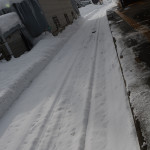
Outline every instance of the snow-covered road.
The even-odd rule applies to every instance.
[[[123,81],[117,58],[106,15],[106,10],[109,6],[105,5],[99,7],[95,5],[95,12],[93,6],[87,6],[93,8],[89,14],[85,15],[84,24],[82,21],[80,28],[70,38],[67,43],[63,46],[61,50],[48,65],[23,93],[0,121],[0,150],[139,150],[138,140],[137,139],[133,121],[129,106]]]

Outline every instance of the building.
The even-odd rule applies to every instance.
[[[78,13],[76,12],[72,2],[69,0],[39,0],[39,3],[43,11],[48,22],[50,26],[51,31],[53,34],[57,34],[59,31],[63,30],[65,26],[73,22],[73,20],[80,14],[76,14]]]

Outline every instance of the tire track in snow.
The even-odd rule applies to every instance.
[[[30,131],[26,132],[23,139],[20,143],[19,145],[21,145],[15,150],[20,150],[21,146],[23,145],[26,138],[28,134],[31,134],[31,132],[33,132],[38,125],[39,124],[35,124],[40,120],[37,120],[35,121],[34,121],[32,125],[32,129]],[[35,120],[37,118],[38,119],[40,118],[40,114],[42,113],[39,113],[43,111],[44,111],[44,107],[45,103],[43,103],[43,104],[39,109],[40,112],[37,113],[38,114],[31,119]],[[95,10],[93,11],[87,15],[86,15],[85,19],[86,17],[86,19],[94,16],[95,14],[93,13],[98,11],[99,10]],[[26,143],[26,142],[25,141],[25,143]],[[29,132],[30,132],[30,133],[29,133]]]
[[[83,126],[82,136],[80,137],[80,141],[79,145],[78,150],[84,150],[85,148],[86,137],[88,124],[89,120],[90,111],[91,103],[92,96],[93,90],[93,86],[95,74],[96,63],[97,55],[98,46],[99,38],[99,29],[100,23],[100,19],[98,16],[97,21],[98,19],[98,28],[97,26],[98,32],[96,32],[97,36],[96,34],[96,43],[94,55],[93,62],[91,68],[91,73],[89,83],[88,91],[87,95],[86,102],[84,110]]]
[[[79,52],[74,59],[68,71],[67,72],[62,84],[61,85],[53,102],[49,110],[45,116],[44,118],[45,118],[42,123],[42,124],[39,129],[38,133],[36,137],[32,143],[30,150],[36,150],[37,148],[38,143],[42,136],[45,129],[48,124],[48,122],[50,122],[54,112],[54,110],[56,106],[59,102],[61,94],[65,86],[66,82],[69,77],[73,67],[80,53],[81,52]]]
[[[95,77],[93,88],[93,91],[91,101],[91,106],[89,117],[88,125],[86,134],[85,145],[85,150],[98,149],[103,150],[106,148],[107,140],[107,124],[108,126],[107,114],[106,95],[105,71],[105,55],[104,57],[105,52],[104,48],[104,44],[102,43],[104,35],[102,28],[103,27],[100,21],[99,36],[100,34],[98,49],[96,62]]]
[[[63,120],[67,114],[67,111],[69,108],[71,96],[70,94],[69,98],[66,98],[60,102],[56,108],[56,111],[58,106],[58,109],[61,108],[65,111],[62,112],[62,111],[58,114],[57,119],[53,126],[55,127],[53,129],[52,127],[52,131],[51,135],[56,135],[57,131],[57,130],[59,127],[59,125],[63,126],[64,120]],[[53,140],[53,136],[50,136],[46,145],[44,149],[45,150],[49,150],[49,149],[52,144]],[[70,89],[66,89],[71,92],[71,91],[73,87],[73,85]],[[46,140],[48,137],[44,135]],[[49,128],[45,129],[48,131],[49,131]],[[52,121],[53,118],[52,117],[50,121]],[[44,143],[44,139],[42,137],[42,139]],[[39,150],[40,150],[40,148],[36,148]],[[86,52],[85,50],[84,53]],[[76,62],[79,63],[81,62]],[[74,83],[76,82],[75,80]],[[43,147],[42,145],[41,148]],[[82,53],[81,55],[83,55]],[[46,133],[45,131],[44,133]],[[66,92],[67,94],[67,91]]]
[[[43,148],[44,147],[44,150],[48,150],[52,144],[53,140],[52,142],[53,136],[51,135],[55,135],[59,126],[59,125],[63,126],[63,119],[66,114],[69,107],[71,97],[70,95],[70,99],[68,98],[61,101],[60,102],[56,108],[55,106],[56,111],[58,107],[65,109],[63,113],[62,112],[58,114],[57,119],[53,126],[55,127],[52,130],[52,132],[50,137],[49,139],[47,135],[46,135],[49,130],[50,132],[50,127],[46,128],[46,131],[42,133],[44,133],[44,134],[41,138],[41,139],[44,143],[46,139],[47,140],[49,141],[45,143],[47,143],[45,147],[44,145],[43,147],[43,142],[39,148],[39,144],[37,145],[35,149],[32,150],[39,150]],[[84,56],[85,58],[85,54],[87,50],[86,47],[89,47],[87,46],[91,44],[90,43],[93,33],[92,34],[93,29],[93,25],[89,36],[90,38],[86,41],[84,41],[82,47],[80,48],[81,50],[80,54],[77,56],[81,57]],[[75,59],[79,61],[76,61],[76,62],[72,68],[73,68],[71,72],[78,72],[75,67],[76,66],[81,66],[77,69],[81,70],[80,69],[82,65],[81,65],[84,59],[82,58],[79,58]],[[52,121],[53,117],[54,116],[52,116],[49,121],[49,122]],[[63,108],[63,104],[64,105],[67,104],[65,108]],[[71,89],[67,89],[70,91],[71,91]],[[70,87],[73,88],[73,87],[74,86]],[[95,28],[95,23],[94,26]],[[63,92],[65,89],[64,87],[64,89]],[[71,78],[70,80],[72,80]],[[75,80],[74,82],[76,82]]]
[[[48,125],[47,122],[51,123],[49,122],[51,122],[53,118],[53,114],[55,111],[56,108],[57,110],[57,106],[60,101],[59,102],[62,92],[64,91],[66,84],[67,81],[69,77],[70,76],[73,69],[75,65],[75,63],[77,59],[80,54],[81,51],[80,51],[77,56],[74,62],[71,66],[69,71],[68,72],[62,85],[59,91],[57,92],[59,93],[54,101],[54,105],[53,105],[51,110],[49,111],[52,113],[49,113],[46,115],[47,117],[50,116],[49,119],[48,117],[46,122],[44,122],[44,127],[40,131],[37,137],[38,137],[38,140],[36,140],[36,145],[34,141],[33,144],[31,148],[29,149],[32,150],[36,150],[40,148],[38,148],[40,141],[41,140],[42,140],[46,132],[44,131],[49,129],[47,128],[49,127],[45,127]],[[55,129],[54,127],[53,131],[54,133],[57,128],[59,124],[58,123],[64,114],[61,113],[58,118],[58,119],[55,124]],[[50,137],[49,141],[48,146],[45,147],[48,147],[44,150],[48,150],[49,148],[50,142],[51,144],[51,138],[53,137]],[[64,102],[67,103],[64,101],[62,101],[60,104],[60,107]],[[55,102],[56,101],[58,102]]]
[[[63,122],[64,123],[62,118],[65,118],[62,116],[65,116],[65,114],[67,111],[68,110],[67,107],[69,108],[69,105],[70,101],[65,101],[67,100],[65,98],[64,102],[63,100],[61,104],[60,102],[60,106],[64,105],[63,104],[63,103],[67,103],[67,105],[65,109],[65,111],[62,115],[62,113],[59,114],[58,119],[54,126],[54,128],[52,134],[53,135],[54,134],[55,136],[55,131],[58,127],[58,126],[60,123],[62,127],[63,126]],[[84,57],[87,50],[86,49],[86,47],[85,46],[87,46],[89,43],[90,45],[91,38],[89,38],[89,40],[84,44],[86,45],[84,46],[83,44],[83,47],[85,47],[85,48],[82,49],[84,49],[83,54],[81,56],[83,55]],[[74,73],[75,71],[78,72],[79,71],[81,67],[84,60],[84,58],[81,58],[80,61],[77,62],[78,65],[76,66],[80,66],[77,71],[75,68]],[[51,136],[48,142],[47,141],[48,144],[45,149],[46,150],[48,150],[52,144],[52,138]],[[92,33],[91,35],[88,37],[92,37]],[[71,95],[70,97],[71,100]],[[67,99],[68,100],[69,100],[69,98]]]
[[[84,49],[84,51],[82,51],[82,54],[78,54],[82,56],[82,55],[85,55],[86,52],[86,49],[84,47],[87,46],[87,44],[90,44],[90,39],[87,42],[85,42],[85,44],[83,44],[83,47],[81,49]],[[58,121],[60,125],[59,119],[62,118],[62,116],[63,114],[60,114],[60,116],[58,117],[58,120],[56,121],[56,123],[55,123],[55,128],[53,130],[55,132],[56,129],[58,124]],[[33,150],[38,148],[38,146],[35,146],[35,145],[31,148],[31,150],[33,149]],[[43,139],[43,136],[45,136],[44,134],[43,136],[40,137],[39,139]],[[91,31],[91,35],[89,37],[91,37],[91,35],[93,35],[92,31]],[[46,149],[48,149],[48,148],[50,144],[48,144],[48,145]],[[47,121],[50,122],[52,118],[52,116],[50,120]],[[50,142],[51,140],[50,139],[48,143],[52,143]],[[64,101],[62,101],[62,105],[64,103]],[[48,129],[44,128],[45,130],[48,130]],[[73,66],[71,68],[74,68]],[[56,107],[53,110],[55,110]],[[43,133],[46,133],[46,132],[43,132]],[[79,63],[79,62],[76,62]],[[93,28],[92,29],[93,30]],[[93,27],[93,26],[92,26]],[[81,59],[82,60],[82,59]],[[68,77],[67,78],[68,78]],[[57,105],[57,104],[56,104]],[[60,104],[61,105],[61,104]],[[51,139],[51,138],[50,138]],[[38,140],[39,141],[39,140]],[[39,143],[39,142],[38,142]],[[38,145],[38,144],[37,144]]]
[[[86,51],[85,52],[79,51],[71,66],[70,65],[70,69],[69,69],[67,74],[60,88],[57,93],[58,93],[52,105],[50,110],[48,112],[44,118],[45,118],[38,132],[38,135],[37,136],[32,143],[32,145],[30,149],[30,150],[34,150],[37,149],[39,141],[40,141],[41,138],[42,140],[42,136],[46,128],[47,122],[50,122],[53,115],[53,113],[57,104],[59,103],[59,99],[64,88],[67,80],[69,77],[73,67],[74,66],[77,59],[81,52],[83,53],[82,56]],[[87,41],[86,45],[88,43]],[[84,46],[83,44],[83,46],[82,49]]]
[[[57,94],[56,92],[56,96],[53,101],[51,105],[51,102],[50,104],[46,102],[43,103],[40,107],[36,113],[37,113],[35,117],[34,115],[34,119],[33,117],[32,120],[36,119],[35,120],[33,124],[35,125],[30,128],[30,129],[25,135],[23,139],[16,150],[25,149],[27,149],[22,147],[24,142],[26,144],[27,144],[26,139],[30,138],[27,136],[31,136],[33,132],[38,132],[38,134],[36,138],[34,138],[33,145],[38,142],[38,140],[46,125],[49,120],[48,120],[50,115],[51,116],[53,112],[53,110],[55,106],[59,102],[59,98],[64,87],[68,77],[69,77],[71,71],[73,66],[76,61],[77,58],[80,53],[77,53],[77,55],[73,56],[72,60],[71,58],[72,63],[67,72],[64,79],[63,79],[62,83],[58,89]],[[50,105],[50,109],[48,109],[48,112],[44,112],[45,105],[46,105],[48,104]],[[38,126],[40,125],[38,121],[42,118],[44,118],[44,120],[39,122],[43,123],[42,124],[41,123],[39,128]],[[41,113],[44,113],[44,116],[42,116],[43,114]],[[79,49],[78,51],[80,52]],[[37,125],[36,123],[37,123],[38,123]],[[37,130],[39,131],[36,131]]]
[[[35,116],[37,117],[33,117],[38,119],[37,120],[33,122],[36,122],[31,125],[33,125],[31,129],[26,133],[23,139],[20,144],[20,146],[16,149],[19,150],[22,148],[22,146],[24,143],[27,144],[26,139],[28,139],[28,134],[29,136],[32,135],[33,132],[35,132],[34,129],[35,131],[39,124],[38,123],[38,122],[40,119],[40,114],[42,113],[39,113]],[[50,113],[54,110],[50,110],[48,111],[50,112],[47,114],[45,118],[44,123],[47,121],[47,116],[49,116],[49,114]],[[41,111],[45,109],[44,108],[45,103],[39,108],[39,111],[43,112]],[[44,125],[42,123],[41,127],[43,131],[44,129]],[[56,105],[56,102],[54,101],[52,108],[53,109],[54,105]],[[36,143],[37,142],[39,138],[37,139],[35,139],[34,143]],[[59,95],[55,98],[56,100],[59,96]],[[41,132],[40,130],[39,134],[39,136]],[[94,16],[93,14],[92,18]],[[59,90],[58,93],[60,92]],[[66,78],[67,80],[67,77]]]
[[[38,119],[34,121],[35,123],[39,121],[41,119],[40,117],[44,118],[44,120],[40,122],[42,122],[42,124],[40,124],[40,129],[38,126],[39,124],[36,125],[31,128],[31,130],[30,130],[26,133],[26,137],[25,135],[24,138],[17,149],[18,150],[23,149],[22,145],[25,140],[26,145],[27,144],[26,139],[30,138],[27,136],[31,136],[33,132],[38,132],[38,134],[36,138],[33,139],[35,140],[31,142],[33,142],[33,146],[31,146],[30,150],[34,149],[34,144],[35,146],[38,142],[46,126],[48,121],[49,121],[49,116],[51,117],[53,114],[54,109],[57,104],[59,103],[59,99],[61,95],[62,91],[63,90],[67,80],[68,77],[69,79],[70,73],[73,67],[75,62],[76,62],[76,60],[80,54],[80,50],[76,50],[79,51],[74,57],[70,59],[72,62],[72,63],[67,72],[64,79],[63,80],[63,81],[58,90],[55,98],[54,99],[52,104],[50,104],[50,108],[48,112],[46,110],[46,113],[41,111],[43,110],[44,112],[44,106],[48,103],[45,102],[39,109],[38,108],[39,112],[38,111],[36,117],[33,117]],[[45,116],[41,116],[42,114],[43,113],[45,113]],[[34,131],[37,130],[39,131]],[[26,149],[25,147],[24,149]]]

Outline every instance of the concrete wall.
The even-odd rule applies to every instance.
[[[44,11],[46,18],[50,26],[51,30],[52,33],[57,32],[58,32],[68,24],[64,16],[64,14],[67,14],[70,21],[71,22],[73,22],[73,17],[71,13],[72,11],[76,17],[77,16],[73,9],[72,5],[71,4],[70,0],[39,0],[39,2],[43,11]],[[57,17],[60,23],[60,27],[61,26],[58,30],[53,20],[53,17]]]

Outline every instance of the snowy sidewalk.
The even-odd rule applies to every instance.
[[[91,14],[89,18],[85,18],[85,22],[79,28],[76,32],[64,45],[61,50],[40,74],[21,95],[14,105],[9,110],[0,122],[0,146],[2,150],[83,150],[139,150],[139,146],[130,109],[122,76],[115,50],[106,15],[106,9],[110,6],[102,5],[96,14]]]

